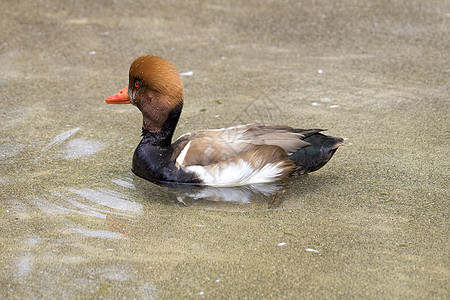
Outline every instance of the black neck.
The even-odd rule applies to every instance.
[[[155,132],[151,132],[143,128],[142,134],[147,141],[151,143],[151,144],[160,148],[168,148],[170,147],[173,135],[182,111],[183,104],[181,103],[175,107],[169,114],[167,119],[164,123],[161,131]]]

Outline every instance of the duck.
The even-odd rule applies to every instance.
[[[343,142],[342,138],[324,135],[322,129],[299,129],[283,125],[269,125],[253,123],[218,129],[199,130],[183,134],[172,143],[173,136],[181,114],[184,102],[183,87],[180,74],[174,65],[162,57],[151,55],[145,55],[135,59],[130,66],[128,85],[117,93],[104,99],[107,104],[132,104],[140,110],[143,118],[142,129],[142,138],[134,152],[132,162],[132,172],[139,177],[157,184],[171,183],[179,185],[228,186],[238,186],[269,183],[284,180],[292,175],[300,175],[318,170],[326,164]]]

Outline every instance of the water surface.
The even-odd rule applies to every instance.
[[[192,3],[86,2],[63,4],[56,1],[1,2],[0,71],[0,216],[0,292],[4,298],[212,298],[445,298],[449,297],[448,220],[449,178],[448,25],[450,9],[444,0],[432,3],[327,1],[238,3]],[[102,100],[127,85],[128,67],[136,56],[155,53],[171,60],[183,73],[186,103],[176,135],[192,130],[258,122],[309,128],[327,128],[330,134],[347,138],[344,145],[324,168],[312,174],[293,178],[284,186],[273,185],[220,189],[176,189],[158,186],[134,176],[130,171],[132,153],[140,138],[140,113],[132,106],[108,106]]]

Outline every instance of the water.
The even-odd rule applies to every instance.
[[[203,4],[155,4],[136,8],[129,3],[82,3],[64,5],[51,1],[21,3],[5,1],[1,4],[0,69],[0,216],[0,289],[2,298],[219,298],[350,298],[448,298],[449,265],[448,254],[448,148],[448,74],[446,10],[444,2],[428,3],[319,3]],[[344,145],[324,168],[309,175],[292,178],[288,183],[237,188],[180,189],[158,186],[134,176],[130,171],[132,154],[140,138],[140,113],[132,106],[108,106],[102,100],[126,85],[129,65],[136,56],[150,53],[164,56],[191,76],[183,76],[186,102],[176,135],[197,129],[224,127],[242,123],[259,122],[305,127],[328,128],[329,134],[346,138]]]

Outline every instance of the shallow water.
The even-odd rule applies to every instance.
[[[263,2],[257,4],[157,2],[147,6],[137,2],[60,4],[56,1],[0,2],[0,82],[2,93],[0,105],[0,226],[0,289],[2,298],[262,298],[449,298],[449,269],[449,191],[448,13],[450,8],[443,0],[432,4],[395,1],[355,3],[351,1]],[[259,122],[303,127],[328,128],[329,134],[348,138],[333,158],[323,169],[305,176],[294,177],[284,185],[263,185],[239,188],[179,189],[157,186],[134,176],[130,171],[132,153],[140,138],[140,114],[134,107],[105,105],[104,98],[126,86],[129,63],[137,56],[150,53],[160,55],[175,63],[183,75],[186,103],[176,135],[195,129],[224,127],[240,123]]]

